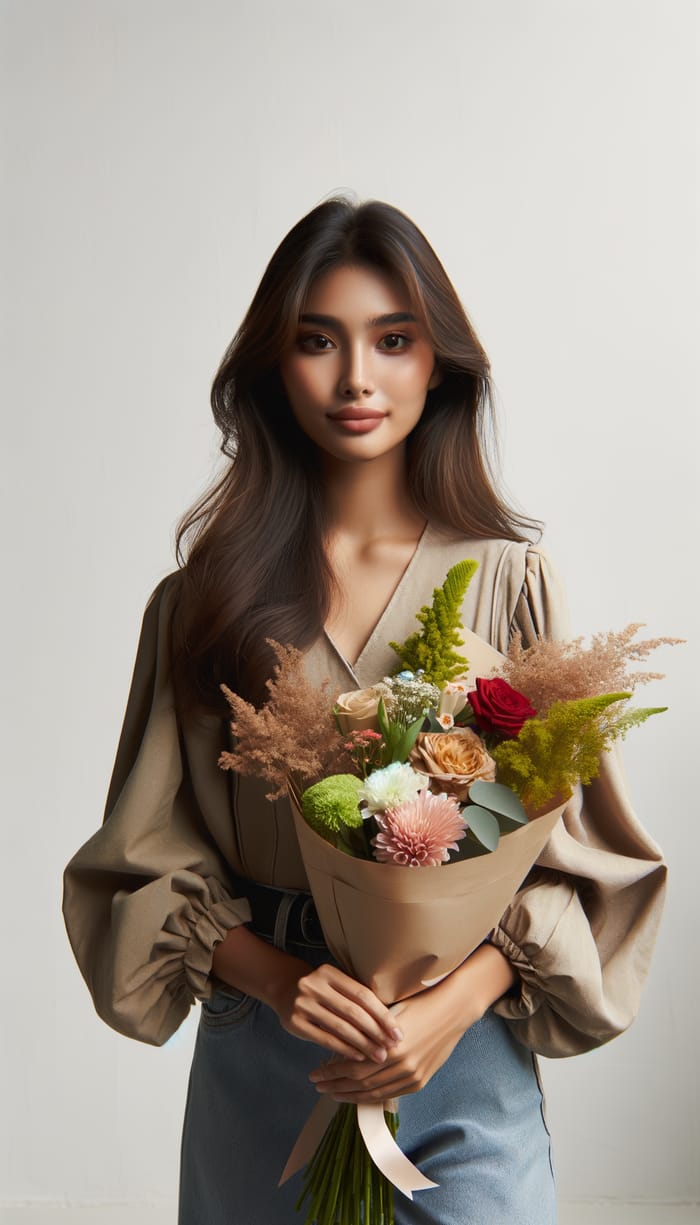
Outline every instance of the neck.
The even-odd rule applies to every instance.
[[[341,538],[361,543],[369,543],[390,536],[417,540],[425,524],[425,518],[416,508],[411,497],[406,474],[405,453],[402,447],[367,462],[347,463],[326,456],[324,466],[324,492],[328,517],[328,535],[331,540]]]

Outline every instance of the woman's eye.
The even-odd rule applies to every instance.
[[[390,351],[399,351],[406,348],[410,343],[410,339],[402,334],[391,333],[382,338],[380,344]]]
[[[299,345],[304,351],[311,352],[322,352],[333,347],[333,342],[327,337],[321,334],[307,334],[299,338]]]

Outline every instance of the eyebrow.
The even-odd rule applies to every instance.
[[[365,326],[369,328],[407,323],[418,323],[418,318],[410,312],[396,312],[382,315],[365,320]],[[340,320],[334,316],[315,313],[307,313],[300,316],[300,322],[340,328],[344,326]]]

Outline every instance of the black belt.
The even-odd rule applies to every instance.
[[[250,927],[257,934],[269,940],[278,948],[283,948],[289,943],[315,948],[325,947],[325,940],[311,894],[306,891],[280,889],[243,878],[237,878],[236,883],[237,890],[249,901],[252,916]]]

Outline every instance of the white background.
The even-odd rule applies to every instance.
[[[505,478],[521,505],[547,520],[546,544],[565,576],[576,631],[618,628],[633,619],[692,641],[656,657],[668,680],[642,691],[643,699],[672,708],[629,740],[626,757],[639,814],[672,862],[671,894],[640,1018],[629,1033],[591,1056],[544,1066],[562,1198],[687,1202],[698,1198],[697,967],[697,650],[698,335],[697,6],[692,0],[360,0],[311,4],[287,0],[60,0],[5,0],[2,6],[4,449],[4,716],[2,1115],[0,1202],[172,1201],[194,1018],[161,1051],[128,1041],[98,1022],[67,945],[60,917],[61,870],[99,823],[127,691],[142,608],[156,581],[173,566],[172,526],[215,469],[217,441],[207,408],[210,379],[276,244],[299,216],[337,189],[386,200],[413,216],[440,254],[491,356],[499,395]]]

